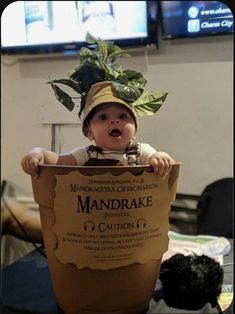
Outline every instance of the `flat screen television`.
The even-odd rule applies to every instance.
[[[85,40],[87,32],[98,38],[112,40],[117,44],[123,47],[142,46],[150,44],[156,40],[156,36],[149,33],[149,24],[153,23],[150,17],[154,14],[152,8],[151,15],[148,14],[149,3],[156,1],[16,1],[8,5],[2,13],[1,24],[1,42],[2,54],[25,54],[58,53],[69,54],[76,53],[79,48],[85,45]]]
[[[183,37],[195,37],[228,34],[233,34],[234,25],[233,16],[230,8],[225,3],[218,1],[160,1],[160,6],[162,29],[162,38],[167,39]]]

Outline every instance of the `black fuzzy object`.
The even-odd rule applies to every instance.
[[[216,306],[216,301],[221,292],[223,277],[223,270],[218,262],[205,255],[198,256],[196,255],[190,255],[186,256],[182,254],[176,254],[163,262],[161,266],[159,278],[162,284],[163,297],[167,305],[171,307],[192,310],[197,310],[202,308],[207,303],[211,303],[212,307]]]

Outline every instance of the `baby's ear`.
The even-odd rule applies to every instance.
[[[90,128],[89,124],[87,120],[85,120],[84,123],[83,128],[83,132],[86,137],[88,137],[88,133]]]
[[[85,135],[87,136],[90,141],[94,140],[94,137],[90,128],[89,125],[88,126],[84,128]]]
[[[87,138],[89,127],[88,126],[84,126],[83,131],[84,134]]]

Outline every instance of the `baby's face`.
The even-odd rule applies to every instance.
[[[131,142],[135,135],[135,122],[131,112],[123,106],[116,104],[105,104],[100,106],[98,111],[95,114],[90,121],[89,126],[89,131],[96,143],[96,145],[106,150],[124,150]]]

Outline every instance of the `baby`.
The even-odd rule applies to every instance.
[[[88,139],[95,142],[95,145],[90,145],[86,147],[81,147],[64,154],[60,154],[37,147],[33,148],[22,160],[21,164],[24,171],[28,174],[34,177],[38,177],[39,166],[44,164],[57,165],[88,166],[112,166],[116,165],[120,166],[137,165],[151,165],[155,173],[160,177],[164,177],[168,175],[171,170],[174,161],[170,155],[164,152],[158,152],[148,144],[144,143],[135,142],[135,135],[138,129],[138,120],[135,110],[124,100],[120,98],[110,81],[103,81],[92,85],[86,96],[85,106],[82,117],[82,132]]]

